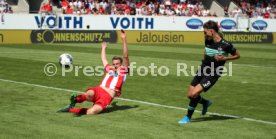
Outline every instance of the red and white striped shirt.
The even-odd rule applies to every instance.
[[[105,67],[106,74],[100,85],[102,87],[110,88],[111,89],[116,91],[117,92],[117,96],[120,96],[121,94],[121,89],[124,82],[126,80],[127,70],[125,67],[120,67],[117,71],[116,73],[115,69],[108,64]]]

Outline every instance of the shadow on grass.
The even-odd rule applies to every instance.
[[[191,120],[193,121],[191,122],[199,122],[208,121],[221,120],[225,120],[236,119],[238,118],[224,116],[214,115],[208,115],[210,116],[196,118]]]
[[[98,114],[104,114],[112,112],[126,110],[139,107],[138,105],[131,106],[127,105],[117,105],[117,102],[112,102],[114,103],[110,104],[110,106],[109,106],[100,113]],[[73,114],[75,118],[76,117],[80,117],[86,115],[84,114]]]
[[[136,108],[140,106],[136,105],[132,106],[126,105],[117,105],[117,102],[114,102],[102,112],[99,114],[103,114],[112,112],[116,111],[120,111]]]

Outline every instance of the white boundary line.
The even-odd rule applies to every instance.
[[[53,87],[36,84],[33,84],[29,83],[16,81],[3,79],[0,78],[0,81],[24,85],[37,87],[42,88],[50,89],[54,90],[70,92],[80,93],[84,93],[81,91],[72,90],[66,89]],[[276,125],[276,122],[275,122],[260,120],[249,118],[238,116],[215,113],[209,112],[206,114],[213,115],[226,117],[238,119],[243,119],[243,120],[255,122],[267,124]],[[187,109],[179,107],[165,105],[154,103],[144,101],[128,99],[124,98],[114,98],[116,99],[126,101],[138,103],[160,107],[172,109],[184,110],[188,110]],[[200,111],[196,111],[194,112],[200,113]]]

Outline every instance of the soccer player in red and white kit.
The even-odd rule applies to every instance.
[[[128,73],[129,60],[128,55],[128,49],[126,39],[126,35],[124,31],[122,29],[121,34],[121,36],[123,44],[123,58],[122,58],[118,56],[114,56],[112,59],[112,65],[109,65],[106,56],[106,50],[107,46],[106,42],[103,42],[102,44],[101,59],[103,64],[105,68],[106,73],[100,85],[98,86],[87,89],[86,93],[81,94],[77,96],[76,94],[71,95],[70,99],[71,103],[66,107],[58,111],[59,112],[69,112],[74,113],[78,115],[86,114],[89,115],[94,115],[99,113],[103,111],[111,102],[115,96],[120,96],[121,94],[121,89],[123,84],[126,79],[126,76]],[[94,103],[94,105],[90,108],[75,108],[75,104],[84,102],[85,101],[89,101]]]

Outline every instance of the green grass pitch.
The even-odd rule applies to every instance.
[[[259,44],[235,45],[241,54],[241,59],[233,62],[233,77],[222,77],[211,90],[202,95],[206,98],[211,99],[214,103],[208,111],[221,114],[232,115],[270,122],[264,123],[237,118],[209,114],[203,117],[199,113],[195,113],[191,124],[181,125],[177,123],[187,112],[178,108],[186,108],[189,102],[186,96],[187,87],[192,79],[191,76],[177,76],[176,63],[185,63],[191,66],[198,66],[203,56],[204,47],[200,45],[129,45],[130,60],[137,63],[136,66],[142,65],[147,66],[154,62],[156,66],[168,66],[170,70],[169,75],[165,77],[159,76],[155,77],[147,76],[142,77],[135,75],[128,78],[123,88],[122,98],[137,100],[169,106],[173,106],[177,108],[168,108],[142,103],[121,100],[117,99],[113,100],[113,105],[101,114],[94,116],[87,116],[75,117],[69,113],[55,113],[58,109],[68,104],[70,91],[54,89],[59,88],[78,91],[84,91],[89,87],[98,85],[103,77],[86,77],[80,70],[78,78],[74,76],[74,72],[66,73],[66,77],[62,77],[59,65],[57,75],[50,77],[46,76],[43,71],[44,66],[50,62],[57,64],[59,55],[66,52],[72,54],[74,58],[74,65],[89,66],[96,66],[101,65],[100,54],[100,44],[84,44],[20,45],[6,45],[0,44],[0,138],[21,138],[64,138],[68,139],[85,138],[116,138],[120,139],[125,138],[166,139],[219,138],[248,138],[275,139],[276,135],[276,88],[276,46]],[[122,55],[122,44],[109,44],[107,51],[109,60],[113,55]],[[90,107],[92,103],[86,102],[76,106],[83,107]],[[37,85],[46,86],[50,88],[35,86]],[[196,110],[201,110],[200,104]]]

